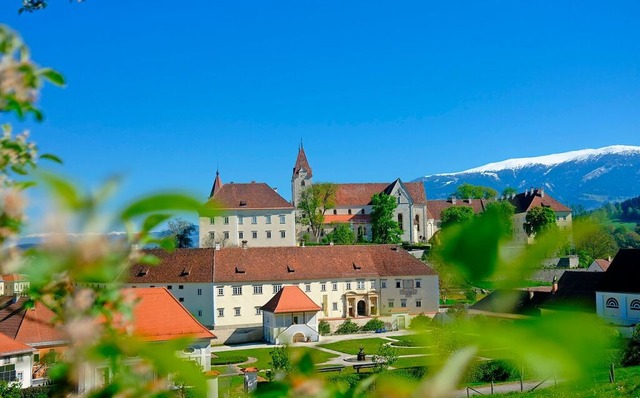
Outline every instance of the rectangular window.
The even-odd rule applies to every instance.
[[[256,308],[255,306],[255,315],[261,315],[262,313],[261,307],[257,306]]]
[[[388,300],[388,307],[390,308],[394,308],[394,300]]]
[[[280,284],[277,284],[273,285],[273,292],[274,294],[279,292],[282,288],[282,285]]]
[[[407,300],[405,299],[401,299],[401,306],[402,308],[406,308],[407,306]]]
[[[271,239],[272,234],[271,231],[266,231],[266,237],[267,239]]]
[[[338,304],[337,302],[333,302],[332,307],[333,311],[337,311],[338,309]]]
[[[180,297],[179,300],[179,302],[184,302],[184,298],[182,297]]]
[[[217,290],[217,295],[219,296],[223,296],[224,294],[224,287],[218,287]]]
[[[230,234],[229,231],[224,231],[223,234],[224,239],[228,239],[227,240],[230,238]]]
[[[250,223],[254,224],[257,224],[257,216],[252,216],[252,222]]]
[[[333,291],[337,291],[338,289],[338,283],[334,282],[332,284],[332,289]]]
[[[239,239],[244,239],[244,233],[243,231],[239,231],[238,233]]]
[[[180,290],[184,289],[184,285],[179,285],[178,288]]]
[[[242,286],[233,286],[233,295],[242,295]]]
[[[218,313],[218,317],[224,317],[224,308],[218,308],[217,311]]]
[[[238,223],[239,225],[243,225],[244,223],[244,217],[242,216],[238,216]]]
[[[230,224],[229,223],[229,218],[230,217],[226,216],[225,215],[223,223],[226,225]]]
[[[311,284],[307,283],[305,285],[305,292],[311,292]]]
[[[326,291],[326,283],[322,283],[321,286],[321,291],[324,292]]]
[[[256,231],[252,231],[252,239],[257,239],[258,235],[258,232]]]
[[[376,282],[375,280],[371,280],[370,283],[371,289],[374,290],[376,289]]]
[[[167,288],[168,290],[172,290],[172,285],[168,285]]]
[[[215,219],[214,217],[210,217],[209,219],[209,223],[210,225],[214,225],[215,223]]]
[[[416,279],[415,282],[415,288],[421,288],[421,281],[420,279]]]
[[[198,310],[197,313],[200,318],[202,315],[202,310]]]
[[[215,231],[210,231],[208,234],[210,240],[214,241],[215,239]]]
[[[240,316],[241,314],[241,307],[234,307],[234,316]]]
[[[202,290],[203,289],[199,288],[197,290],[197,295],[202,295]]]
[[[280,224],[285,224],[286,222],[286,220],[285,215],[281,215],[280,214],[279,219]]]
[[[346,290],[351,290],[351,282],[346,282]]]
[[[360,290],[364,290],[365,288],[365,281],[361,280],[358,280],[357,283],[357,289]]]
[[[416,300],[416,307],[421,307],[422,305],[422,300]]]
[[[271,215],[267,215],[266,214],[265,219],[266,224],[271,224]]]
[[[261,285],[254,285],[253,288],[253,294],[263,294],[263,286]]]
[[[401,280],[396,280],[395,282],[396,288],[401,288]]]
[[[414,280],[404,280],[403,279],[402,284],[403,289],[413,289],[414,287]]]
[[[381,288],[387,288],[387,281],[385,280],[381,280],[380,283],[381,284]]]
[[[281,230],[280,233],[281,238],[285,238],[286,236],[286,232],[285,230]]]

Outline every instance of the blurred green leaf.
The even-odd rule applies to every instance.
[[[170,211],[196,211],[201,207],[201,203],[192,197],[187,195],[174,193],[163,193],[145,197],[136,201],[125,208],[121,213],[121,219],[124,221],[151,213]]]
[[[142,231],[145,232],[149,232],[154,228],[170,218],[171,218],[171,215],[165,214],[152,214],[145,219],[142,225]]]
[[[48,154],[44,154],[40,155],[40,159],[44,159],[52,161],[59,164],[63,164],[63,161],[57,156],[52,154],[46,153]]]
[[[42,179],[48,187],[49,187],[60,202],[68,208],[72,210],[79,210],[83,205],[83,201],[80,194],[74,185],[61,177],[51,173],[41,171],[39,173]]]
[[[52,83],[59,86],[63,86],[65,84],[65,80],[63,76],[58,72],[52,69],[48,68],[44,68],[39,71],[40,75],[45,78]]]

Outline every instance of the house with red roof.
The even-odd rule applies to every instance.
[[[301,290],[299,286],[284,286],[281,290],[272,297],[265,305],[261,307],[263,319],[263,329],[264,339],[271,344],[289,344],[297,342],[318,342],[320,335],[318,331],[318,313],[322,308],[312,300]]]
[[[611,258],[607,258],[609,259],[595,259],[590,265],[587,269],[587,271],[592,272],[606,272],[611,262]]]
[[[169,254],[154,250],[145,252],[160,256],[160,263],[152,267],[141,264],[132,267],[126,283],[130,287],[165,287],[201,322],[214,329],[221,342],[262,340],[263,321],[262,306],[285,286],[298,286],[315,303],[321,307],[319,319],[369,318],[374,316],[399,317],[407,324],[411,316],[421,313],[436,313],[439,305],[438,276],[433,269],[396,245],[367,245],[335,246],[260,247],[209,249],[178,249]]]
[[[424,185],[420,182],[403,182],[399,178],[392,182],[376,183],[343,183],[335,184],[337,188],[334,208],[328,210],[325,216],[326,227],[323,234],[333,229],[336,223],[348,224],[357,236],[371,240],[371,227],[370,216],[372,209],[371,199],[374,194],[385,193],[397,199],[397,207],[394,212],[394,217],[402,231],[401,240],[413,243],[427,241],[427,200]],[[300,145],[292,175],[292,205],[297,208],[302,192],[313,184],[313,173],[302,145]],[[298,224],[298,237],[310,232],[307,227]]]
[[[135,302],[131,324],[122,323],[123,333],[129,333],[151,343],[186,338],[190,339],[190,344],[177,354],[183,359],[196,362],[201,368],[203,372],[211,371],[211,340],[217,337],[196,320],[167,289],[163,288],[124,289],[123,294]],[[110,370],[106,363],[95,363],[87,361],[80,368],[78,392],[84,393],[102,386],[111,379]],[[131,357],[130,364],[134,365],[139,360]]]
[[[208,200],[201,210],[199,217],[200,247],[238,247],[243,245],[251,247],[290,246],[295,246],[297,242],[295,234],[295,207],[265,183],[232,183],[223,184],[218,171],[216,175]]]
[[[0,296],[18,296],[25,295],[28,290],[30,285],[28,280],[25,275],[14,273],[0,276]]]
[[[9,383],[16,382],[20,383],[21,388],[31,387],[33,356],[35,349],[0,332],[0,380]]]

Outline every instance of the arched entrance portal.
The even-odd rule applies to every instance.
[[[366,310],[366,304],[364,300],[360,300],[357,304],[357,315],[360,316],[365,316],[367,315]]]

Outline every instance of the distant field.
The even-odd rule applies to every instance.
[[[618,219],[611,219],[613,220],[608,220],[604,222],[604,225],[608,226],[612,226],[615,228],[621,226],[623,226],[632,231],[636,229],[638,223],[634,222],[625,222]]]

